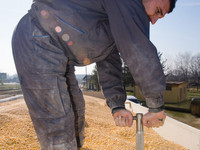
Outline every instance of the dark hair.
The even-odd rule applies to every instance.
[[[170,0],[170,8],[168,13],[171,13],[175,7],[175,4],[177,0]]]

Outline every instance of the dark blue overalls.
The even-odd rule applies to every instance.
[[[165,89],[165,79],[155,46],[149,40],[149,19],[146,14],[142,4],[142,0],[34,0],[31,9],[21,20],[17,26],[13,36],[12,47],[13,45],[13,54],[19,78],[27,106],[42,150],[74,150],[82,146],[84,137],[85,111],[85,103],[74,73],[74,66],[84,66],[92,63],[96,63],[98,72],[99,80],[107,103],[111,110],[120,107],[124,107],[124,103],[126,99],[126,94],[123,89],[121,77],[122,77],[122,70],[120,56],[124,60],[146,99],[147,106],[151,108],[161,107],[164,103],[162,98],[162,94]]]

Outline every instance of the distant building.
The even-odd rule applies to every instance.
[[[0,73],[0,80],[6,80],[7,78],[7,74],[5,73]]]
[[[179,103],[186,100],[187,94],[187,84],[189,83],[185,82],[167,82],[166,85],[166,90],[164,94],[164,99],[165,103]],[[143,96],[141,94],[139,90],[139,88],[137,85],[131,88],[129,86],[129,90],[135,91],[134,92],[135,94],[134,95],[140,100],[145,100]]]
[[[178,103],[186,100],[187,96],[187,87],[188,83],[186,82],[167,82],[166,86],[166,90],[164,94],[164,99],[166,103]]]
[[[85,75],[82,80],[81,83],[80,87],[81,87],[82,90],[96,90],[95,85],[92,80],[91,77],[91,75]]]

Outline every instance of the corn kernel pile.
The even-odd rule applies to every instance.
[[[135,128],[136,130],[135,123],[131,128],[125,127],[127,128],[116,127],[109,109],[105,104],[103,100],[95,98],[88,96],[84,96],[86,101],[86,122],[85,135],[84,146],[80,150],[133,150],[136,148],[135,135],[136,135]],[[29,117],[27,108],[23,99],[10,102],[0,103],[0,150],[39,150],[40,148],[30,117]],[[172,142],[166,140],[162,138],[155,132],[151,129],[144,128],[144,144],[145,150],[186,150],[186,149]]]
[[[23,99],[10,102],[0,103],[0,150],[39,150],[40,148],[31,120],[28,113],[28,110]]]

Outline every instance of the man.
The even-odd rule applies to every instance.
[[[124,104],[126,98],[126,94],[122,87],[121,75],[122,73],[120,57],[121,56],[129,68],[142,93],[146,99],[146,103],[149,108],[149,112],[144,115],[143,124],[148,127],[158,127],[163,124],[165,118],[164,105],[162,94],[165,90],[165,80],[162,68],[157,53],[156,49],[149,40],[149,20],[153,24],[167,13],[171,12],[175,5],[175,0],[55,0],[34,0],[30,11],[21,20],[15,30],[12,43],[15,62],[24,96],[42,150],[74,150],[83,145],[85,116],[85,105],[82,94],[77,83],[74,72],[74,66],[84,66],[96,62],[97,66],[99,79],[106,101],[112,112],[116,125],[121,126],[131,126],[133,121],[131,112],[126,110]]]

